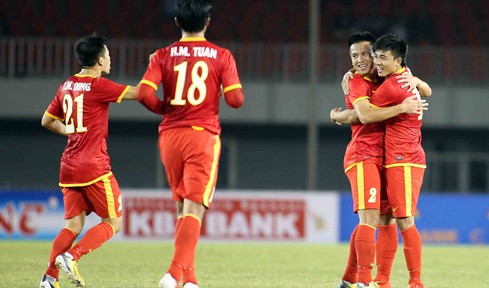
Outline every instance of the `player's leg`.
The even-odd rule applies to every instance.
[[[187,269],[184,269],[182,277],[182,283],[186,283],[183,288],[197,288],[199,287],[195,284],[192,283],[197,283],[197,280],[195,272],[195,256],[192,262]],[[181,224],[183,220],[183,202],[176,201],[177,211],[177,217],[175,229],[175,238],[181,226]]]
[[[189,149],[182,149],[182,158],[185,159],[185,165],[183,179],[183,183],[176,192],[180,196],[184,198],[183,213],[182,221],[176,235],[174,257],[169,272],[178,283],[182,275],[183,284],[193,285],[197,285],[197,279],[195,273],[195,253],[200,233],[201,222],[206,209],[211,203],[217,179],[218,165],[221,149],[219,136],[211,133],[209,131],[200,129],[196,130],[190,128],[179,132],[191,145],[180,145]]]
[[[355,242],[356,236],[358,229],[358,224],[354,229],[350,237],[349,248],[349,252],[347,262],[343,276],[338,287],[341,288],[345,288],[356,287],[357,277],[357,257],[355,247]]]
[[[119,186],[115,178],[112,174],[91,185],[84,187],[84,192],[91,204],[95,213],[100,216],[102,221],[88,230],[76,245],[68,251],[76,262],[84,255],[98,248],[121,230],[122,224],[122,207],[121,203],[122,199]]]
[[[45,279],[41,280],[41,288],[43,282],[52,282],[50,283],[45,283],[44,286],[49,288],[48,284],[55,286],[54,282],[56,282],[59,277],[59,270],[55,263],[56,261],[56,257],[71,248],[76,238],[82,230],[85,222],[85,211],[87,208],[86,202],[83,196],[76,189],[62,188],[65,211],[66,226],[60,231],[53,241],[48,263],[48,267],[44,273],[53,279]]]
[[[363,162],[359,162],[347,169],[346,173],[352,188],[352,194],[354,202],[354,211],[358,213],[359,217],[359,223],[355,237],[355,249],[357,257],[357,282],[362,285],[369,285],[372,280],[372,274],[373,264],[375,260],[375,237],[376,229],[378,225],[380,204],[381,171],[382,157],[369,159]]]
[[[357,257],[358,267],[357,276],[358,286],[362,286],[359,284],[368,285],[373,281],[372,276],[372,272],[375,260],[376,240],[376,231],[379,219],[379,209],[362,209],[358,211],[360,222],[355,240],[355,248],[357,252]]]
[[[180,275],[185,276],[181,279],[184,284],[189,282],[197,284],[197,280],[195,274],[189,270],[189,268],[193,269],[195,261],[195,253],[200,234],[200,230],[201,224],[206,208],[202,203],[198,203],[187,199],[184,199],[184,205],[183,216],[181,224],[175,238],[175,247],[174,254],[171,265],[168,271],[176,281],[180,280]]]
[[[378,228],[378,235],[376,249],[376,256],[377,274],[374,280],[380,288],[391,288],[390,280],[390,276],[398,245],[398,232],[395,220],[390,214],[380,215],[380,220]]]
[[[398,232],[395,220],[392,216],[392,211],[385,186],[385,174],[383,169],[382,178],[381,205],[380,220],[378,228],[378,235],[376,249],[376,257],[377,273],[374,280],[380,288],[391,288],[390,275],[398,246]]]
[[[181,150],[184,144],[181,137],[178,132],[184,130],[182,127],[178,129],[171,129],[163,130],[160,134],[158,144],[160,152],[160,157],[165,170],[166,177],[171,191],[172,191],[172,200],[176,202],[177,217],[174,234],[175,240],[181,226],[183,218],[183,198],[176,193],[181,189],[184,189],[183,174],[183,167],[184,163]],[[182,272],[175,273],[175,269],[172,269],[174,275],[170,274],[168,269],[165,274],[159,281],[158,287],[177,287],[181,275],[176,275]]]
[[[57,257],[56,262],[59,267],[66,273],[73,283],[82,287],[84,286],[84,281],[80,275],[78,269],[78,259],[100,247],[117,233],[122,228],[122,216],[121,195],[119,186],[114,176],[111,173],[110,175],[101,179],[101,180],[83,188],[83,193],[90,204],[90,210],[87,211],[87,214],[93,211],[100,217],[102,221],[88,230],[76,245],[61,255]]]
[[[421,237],[415,223],[414,217],[423,180],[425,168],[407,166],[387,168],[387,184],[386,186],[391,204],[393,213],[400,231],[404,246],[404,252],[406,263],[410,278],[409,283],[410,287],[424,287],[421,279],[422,257],[422,244]]]
[[[177,234],[180,227],[181,227],[181,223],[183,219],[183,201],[176,201],[175,204],[176,202],[177,217],[176,221],[174,234],[176,235]]]

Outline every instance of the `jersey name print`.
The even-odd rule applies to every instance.
[[[68,137],[67,144],[61,158],[60,181],[60,186],[67,187],[85,186],[90,184],[111,172],[110,159],[107,151],[108,133],[108,124],[109,102],[119,103],[130,86],[118,84],[102,77],[95,77],[87,75],[76,74],[61,84],[55,96],[46,111],[47,115],[65,123]]]
[[[157,89],[160,83],[163,87],[163,120],[160,125],[159,130],[172,128],[198,126],[220,135],[221,130],[218,114],[219,110],[219,102],[222,92],[230,89],[241,88],[235,61],[230,51],[214,44],[200,37],[184,38],[167,47],[157,50],[151,60],[142,81]]]

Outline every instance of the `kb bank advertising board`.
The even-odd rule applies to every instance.
[[[302,241],[335,243],[339,241],[339,195],[335,193],[324,193],[269,191],[265,192],[220,190],[216,193],[210,209],[206,212],[201,231],[202,239],[214,240],[267,241]],[[53,239],[64,225],[64,212],[61,191],[2,191],[0,201],[0,239]],[[115,239],[148,240],[172,239],[176,217],[176,210],[169,191],[123,189],[123,229]],[[100,222],[99,218],[92,214],[87,219],[86,228]]]
[[[315,193],[304,191],[243,191],[217,190],[211,208],[207,211],[202,224],[202,239],[221,241],[289,241],[330,243],[341,242],[348,242],[351,232],[358,223],[358,216],[352,212],[352,201],[350,193],[328,192]],[[457,244],[489,244],[489,194],[460,194],[434,193],[421,195],[416,214],[416,224],[424,243]],[[0,240],[52,240],[65,224],[62,194],[59,190],[37,191],[0,190]],[[114,237],[119,240],[172,240],[173,236],[176,214],[175,204],[170,200],[170,192],[159,190],[139,190],[123,189],[123,230]],[[85,231],[101,220],[92,213],[86,220]]]

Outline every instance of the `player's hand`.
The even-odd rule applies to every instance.
[[[400,75],[399,75],[395,77],[399,80],[396,82],[401,83],[405,83],[400,87],[403,88],[408,87],[407,92],[410,92],[419,85],[421,80],[418,78],[412,75],[408,72],[405,72]]]
[[[345,95],[349,94],[349,81],[353,78],[354,74],[354,71],[351,70],[344,74],[341,84],[341,85],[343,92]]]
[[[342,109],[341,107],[337,107],[333,109],[332,109],[330,113],[330,118],[332,122],[333,123],[337,125],[342,125],[341,123],[335,120],[336,119],[335,114],[341,111]]]
[[[148,58],[148,59],[150,63],[153,56],[154,56],[156,52],[155,52],[151,54],[150,54]]]
[[[428,103],[424,100],[419,99],[417,95],[412,95],[407,98],[403,101],[401,105],[403,113],[412,114],[422,114],[424,110],[428,110],[428,107],[429,103]]]

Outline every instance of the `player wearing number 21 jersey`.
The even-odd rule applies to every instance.
[[[68,136],[68,141],[61,158],[60,181],[59,185],[63,187],[73,187],[86,186],[97,181],[111,173],[110,159],[107,150],[109,103],[120,103],[123,97],[130,86],[118,84],[107,79],[86,74],[75,74],[66,80],[59,88],[55,97],[45,112],[52,118],[66,123],[66,132]]]
[[[49,258],[48,267],[40,283],[40,288],[58,288],[59,269],[63,270],[77,287],[84,287],[84,281],[78,271],[78,261],[86,254],[100,247],[120,230],[122,226],[121,192],[117,181],[111,170],[110,159],[107,151],[108,129],[108,116],[110,103],[118,103],[124,100],[136,100],[136,87],[118,84],[100,76],[110,73],[111,67],[110,53],[104,37],[95,34],[81,38],[75,45],[74,52],[82,70],[69,78],[60,85],[55,96],[42,117],[41,125],[54,133],[67,136],[67,144],[61,158],[59,184],[62,188],[66,225],[58,234],[54,240]],[[94,212],[101,218],[101,222],[87,230],[81,239],[73,246],[74,242],[83,229],[86,215]]]
[[[208,0],[176,0],[176,25],[181,28],[182,37],[179,41],[167,47],[157,50],[152,56],[147,69],[141,80],[137,98],[148,109],[163,116],[159,129],[159,143],[160,154],[172,194],[172,200],[176,202],[177,214],[173,258],[169,268],[159,282],[158,287],[163,288],[189,287],[196,288],[198,284],[195,272],[195,253],[200,233],[201,223],[207,208],[211,205],[218,175],[218,164],[221,152],[219,110],[219,103],[222,95],[229,106],[238,109],[244,101],[244,95],[238,74],[235,61],[230,51],[205,40],[205,31],[209,25],[212,6]],[[155,93],[161,83],[163,90],[163,102],[158,98]]]

